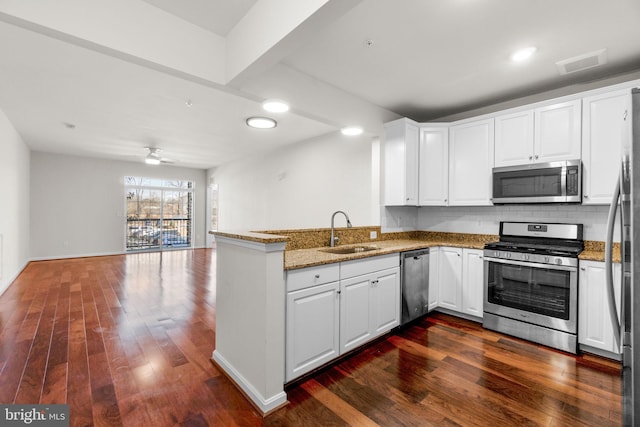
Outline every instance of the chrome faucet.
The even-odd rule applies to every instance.
[[[332,214],[331,221],[331,230],[330,247],[334,247],[339,238],[334,235],[334,221],[336,214],[341,213],[345,216],[347,224],[347,228],[351,228],[353,226],[352,225],[348,216],[344,211],[337,211]]]

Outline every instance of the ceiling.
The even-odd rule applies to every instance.
[[[364,139],[380,135],[382,122],[403,116],[426,122],[510,101],[515,104],[541,92],[566,94],[619,79],[640,78],[640,1],[618,0],[614,3],[597,0],[511,0],[507,2],[498,0],[316,0],[311,2],[280,1],[278,11],[268,0],[132,0],[106,3],[105,10],[79,10],[74,0],[60,0],[52,11],[12,2],[0,5],[0,107],[32,150],[121,160],[142,161],[147,146],[159,147],[177,166],[208,168],[333,133],[345,125],[358,124],[365,129]],[[288,100],[292,110],[275,116],[279,126],[270,130],[252,130],[245,125],[246,117],[265,114],[260,101],[273,97]],[[559,74],[556,62],[606,48],[607,64],[566,75]],[[514,49],[534,45],[538,51],[525,63],[513,63],[509,58]]]

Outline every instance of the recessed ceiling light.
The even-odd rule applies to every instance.
[[[289,105],[285,102],[281,100],[275,99],[267,99],[262,104],[263,109],[270,112],[277,113],[285,112],[289,110]]]
[[[511,59],[516,62],[520,62],[525,60],[532,56],[536,51],[536,47],[532,46],[515,51],[511,56]]]
[[[277,126],[277,122],[271,118],[263,117],[251,117],[246,120],[246,124],[251,127],[261,129],[268,129],[273,128]]]
[[[359,135],[363,133],[363,129],[361,127],[353,126],[349,126],[341,129],[341,133],[344,135],[351,136],[355,136]]]

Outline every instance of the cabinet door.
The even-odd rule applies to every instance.
[[[630,132],[630,120],[624,120],[625,112],[630,111],[630,90],[624,90],[583,98],[582,160],[583,164],[583,204],[610,204],[621,164],[621,149],[623,134]]]
[[[474,249],[463,249],[463,263],[462,286],[462,311],[473,316],[482,318],[483,314],[484,292],[484,268],[483,251]]]
[[[591,261],[580,261],[579,283],[578,330],[578,343],[613,353],[620,354],[619,348],[616,349],[613,328],[609,312],[607,288],[605,278],[605,268],[604,263]],[[620,313],[620,275],[621,269],[619,264],[614,264],[614,289],[619,319]]]
[[[384,194],[385,206],[418,205],[418,159],[419,127],[407,119],[401,119],[385,124],[384,155]]]
[[[288,293],[286,310],[286,380],[289,381],[307,372],[328,362],[339,355],[339,282],[333,282],[326,284]]]
[[[529,110],[500,116],[495,118],[495,167],[526,164],[533,162],[534,130],[534,114],[532,110]]]
[[[439,306],[445,308],[456,311],[461,311],[461,287],[462,265],[462,248],[440,247],[438,273],[439,293]]]
[[[568,102],[542,107],[535,110],[534,125],[534,162],[546,162],[571,159],[579,159],[581,154],[581,100],[576,100]]]
[[[488,119],[450,127],[449,162],[449,205],[491,205],[491,176],[494,154],[494,119]]]
[[[371,304],[372,280],[376,277],[369,274],[348,279],[342,280],[340,286],[341,290],[340,313],[340,354],[344,353],[353,349],[368,341],[372,337],[371,328]]]
[[[429,261],[429,311],[433,310],[438,307],[439,301],[439,256],[440,248],[436,247],[430,248]]]
[[[448,204],[448,127],[427,127],[420,130],[419,159],[419,205],[426,206],[444,206]]]
[[[380,335],[399,325],[400,315],[400,291],[399,268],[395,268],[378,273],[376,278],[372,282],[372,302],[371,307],[372,311],[371,315],[372,323],[371,327],[373,337]]]

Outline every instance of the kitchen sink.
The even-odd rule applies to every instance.
[[[349,254],[365,252],[381,249],[375,246],[345,246],[343,247],[335,247],[320,249],[320,251],[329,253],[338,254]]]

